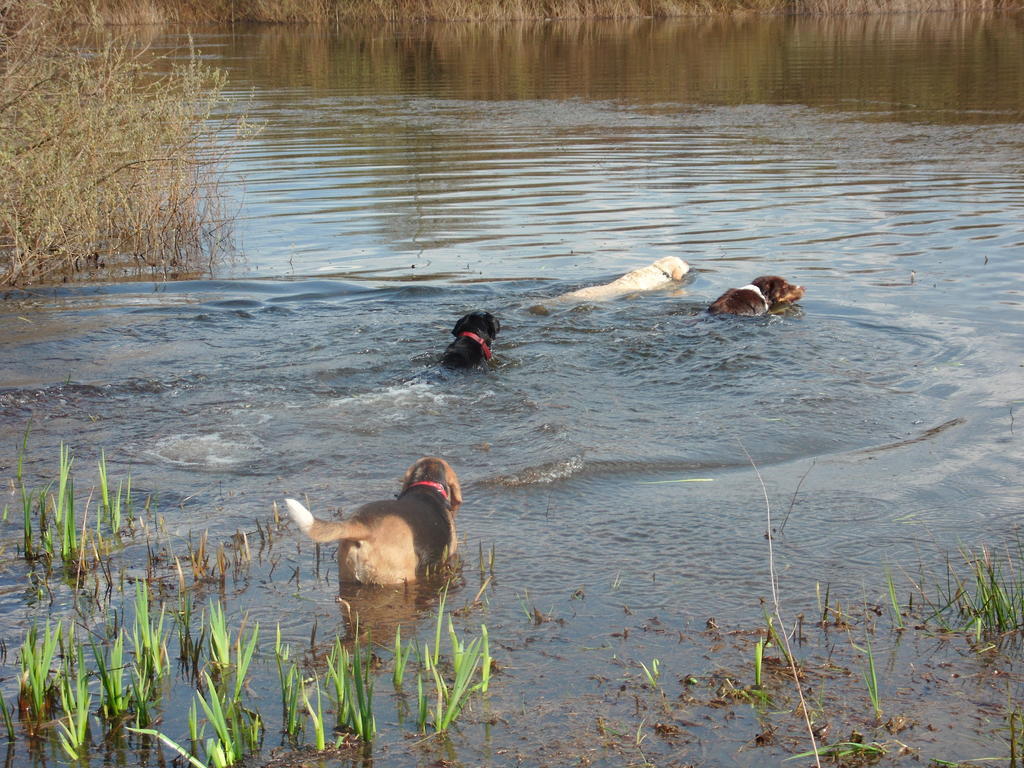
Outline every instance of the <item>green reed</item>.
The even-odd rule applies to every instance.
[[[100,710],[106,719],[112,721],[121,717],[129,711],[131,699],[124,681],[124,634],[119,630],[108,651],[104,653],[93,643],[91,647],[97,668],[97,672],[101,685],[101,697]]]
[[[894,620],[898,629],[904,629],[903,617],[896,594],[896,590],[891,571],[887,569],[886,574],[887,588]]]
[[[60,554],[62,560],[66,563],[80,560],[74,496],[74,482],[71,471],[74,460],[69,446],[61,442],[58,484],[58,490],[53,500],[54,520],[59,532]]]
[[[851,643],[855,649],[865,654],[866,660],[866,666],[862,674],[868,693],[876,720],[880,720],[883,711],[881,705],[878,680],[872,646],[870,641],[870,637],[865,636],[865,648],[861,648],[855,644]]]
[[[763,673],[763,656],[765,648],[767,644],[767,638],[762,638],[757,641],[754,650],[754,661],[755,689],[762,689]]]
[[[962,555],[968,567],[968,576],[963,578],[954,573],[952,576],[956,589],[946,596],[946,602],[954,607],[961,617],[974,624],[982,631],[1002,633],[1024,629],[1024,576],[1022,566],[1023,559],[1019,544],[1016,552],[1007,554],[1004,562],[998,561],[987,547],[975,552],[964,550]]]
[[[79,646],[75,655],[66,656],[60,685],[61,701],[66,717],[58,722],[58,738],[63,749],[72,760],[76,760],[86,755],[91,747],[91,741],[89,737],[89,719],[92,697],[88,687],[88,677],[85,665],[83,648]]]
[[[481,677],[479,685],[479,690],[481,694],[486,694],[489,688],[490,678],[493,659],[492,658],[489,651],[489,634],[486,625],[481,624],[481,645],[480,649],[481,659]]]
[[[173,750],[186,760],[195,768],[211,768],[193,754],[162,733],[156,730],[147,728],[129,728],[128,730],[135,733],[156,738]]]
[[[214,768],[225,768],[241,760],[246,754],[254,751],[258,746],[262,723],[258,713],[249,712],[240,706],[239,702],[226,697],[218,690],[209,674],[205,671],[203,675],[206,685],[206,696],[197,690],[196,698],[215,734],[213,738],[205,739],[205,752],[210,765]]]
[[[298,670],[294,664],[289,663],[291,650],[289,646],[282,643],[280,627],[278,624],[277,628],[274,652],[280,687],[282,707],[282,720],[285,733],[294,738],[298,733],[302,725],[298,715],[298,700],[301,687],[301,680]]]
[[[2,719],[8,742],[13,743],[16,737],[16,733],[13,718],[9,707],[4,697],[0,694],[0,716]]]
[[[316,704],[315,708],[311,703],[309,697],[304,687],[302,692],[303,698],[312,727],[314,738],[314,747],[319,751],[325,750],[326,746],[326,738],[321,698],[321,691],[318,678],[314,678],[314,683],[316,691]]]
[[[223,606],[218,602],[211,602],[207,608],[207,619],[206,626],[208,631],[209,655],[210,662],[218,669],[223,670],[231,667],[231,634],[227,622]]]
[[[398,626],[396,630],[393,654],[394,664],[392,679],[393,684],[396,689],[401,689],[405,671],[409,657],[413,649],[413,644],[406,644],[403,648],[401,636],[401,626]]]
[[[458,717],[472,694],[483,687],[481,682],[474,683],[474,679],[485,657],[483,634],[467,644],[456,634],[450,616],[447,623],[452,653],[452,678],[450,683],[446,679],[438,663],[433,660],[438,658],[437,647],[432,658],[428,648],[425,655],[427,670],[432,676],[435,686],[435,701],[432,726],[436,732],[446,732]],[[422,711],[425,700],[421,684],[417,686],[421,715],[421,729],[425,724],[425,720],[422,716]]]
[[[130,474],[123,480],[118,481],[116,491],[112,494],[106,465],[105,452],[101,449],[98,469],[101,509],[111,532],[115,537],[120,535],[122,524],[122,518],[126,513],[130,521],[132,513],[131,482]],[[99,525],[99,516],[96,524]]]
[[[417,720],[418,730],[422,733],[426,733],[426,724],[429,712],[429,704],[424,690],[422,673],[417,672]]]
[[[199,639],[193,637],[192,630],[193,602],[191,593],[185,589],[183,583],[179,588],[179,606],[174,615],[177,626],[179,658],[188,672],[197,680],[199,672],[199,664],[205,631],[201,630]]]
[[[136,583],[135,598],[135,614],[132,635],[133,648],[135,659],[140,675],[154,682],[163,678],[168,671],[168,655],[164,628],[165,614],[164,606],[161,606],[159,617],[154,620],[150,615],[150,594],[147,581],[141,580]]]
[[[27,713],[31,721],[38,723],[48,720],[53,709],[57,691],[57,683],[53,674],[54,661],[61,634],[61,625],[52,626],[48,620],[40,639],[38,627],[34,624],[28,631],[22,645],[20,655],[21,677],[19,700],[19,708]]]
[[[827,757],[837,763],[857,760],[865,763],[874,762],[886,754],[886,749],[884,745],[876,742],[867,743],[855,742],[839,742],[819,747],[815,750],[805,752],[785,758],[788,761],[812,756]],[[863,763],[857,761],[858,765]]]
[[[328,658],[327,674],[334,693],[338,727],[352,731],[362,740],[366,742],[372,741],[376,734],[376,723],[373,711],[374,679],[372,673],[372,655],[364,652],[358,639],[354,642],[351,653],[342,645],[340,638],[336,638],[332,651]]]
[[[258,643],[259,625],[255,624],[249,635],[249,640],[243,644],[243,629],[239,628],[235,645],[234,683],[232,699],[235,704],[240,702],[248,671]]]
[[[659,683],[661,672],[659,659],[653,658],[650,668],[642,662],[639,663],[644,673],[646,679],[651,688],[655,690],[660,690]]]

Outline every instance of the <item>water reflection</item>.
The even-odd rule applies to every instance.
[[[324,98],[338,93],[407,96],[479,101],[561,100],[614,100],[660,107],[678,105],[796,104],[874,114],[880,117],[944,123],[986,123],[1019,119],[1022,99],[1020,65],[1024,51],[1024,21],[1019,14],[897,14],[817,18],[796,16],[508,24],[432,24],[401,28],[296,31],[289,27],[264,27],[212,40],[235,71],[237,83],[254,83],[264,98],[291,101],[294,90]]]

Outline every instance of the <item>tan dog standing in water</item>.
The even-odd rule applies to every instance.
[[[632,271],[610,283],[584,288],[554,297],[555,301],[602,301],[609,300],[634,292],[653,290],[681,280],[689,272],[690,266],[678,257],[670,256],[658,260],[649,265]]]
[[[326,521],[315,518],[305,506],[293,499],[285,499],[292,518],[303,532],[316,542],[338,542],[339,581],[390,586],[414,581],[430,567],[440,564],[445,558],[455,553],[457,545],[455,515],[462,502],[461,489],[455,473],[446,461],[435,457],[422,457],[406,471],[398,499],[369,502],[344,521]]]

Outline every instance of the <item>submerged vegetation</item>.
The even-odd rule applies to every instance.
[[[0,287],[58,282],[95,275],[107,278],[140,275],[182,276],[202,271],[225,246],[229,223],[220,209],[210,111],[220,98],[223,75],[203,64],[195,51],[183,64],[165,62],[123,41],[85,46],[74,24],[74,7],[39,0],[11,0],[0,14],[0,178]]]
[[[508,608],[514,624],[493,629],[473,617],[496,599],[494,549],[479,548],[479,590],[465,606],[451,610],[452,591],[472,574],[448,573],[434,586],[424,619],[395,627],[393,636],[372,639],[385,625],[362,626],[358,612],[319,642],[315,625],[306,646],[284,640],[280,623],[271,633],[232,603],[226,579],[268,556],[272,581],[282,522],[274,516],[212,551],[206,536],[177,553],[152,498],[133,490],[129,476],[116,483],[101,452],[93,488],[75,482],[76,457],[62,445],[53,481],[36,490],[26,481],[23,455],[7,485],[12,500],[3,506],[4,542],[27,575],[30,610],[16,653],[0,665],[0,713],[11,751],[26,750],[33,760],[50,751],[81,762],[100,749],[117,748],[117,764],[154,764],[154,750],[167,750],[195,768],[223,768],[237,764],[294,765],[316,751],[365,761],[378,747],[413,749],[434,741],[448,753],[473,724],[519,731],[544,722],[543,709],[527,709],[525,693],[514,691],[522,666],[491,657],[493,631],[502,656],[513,655],[566,622]],[[646,619],[636,632],[615,633],[619,644],[585,649],[608,654],[612,676],[593,679],[596,700],[567,691],[554,705],[592,712],[593,721],[560,754],[584,758],[598,748],[637,764],[679,764],[650,757],[660,749],[692,761],[689,733],[707,728],[755,728],[743,750],[762,749],[774,758],[856,765],[905,758],[935,765],[968,765],[930,747],[936,728],[915,718],[915,691],[923,685],[933,700],[921,712],[942,703],[957,718],[971,699],[956,681],[961,676],[984,680],[991,698],[984,715],[996,752],[976,759],[1022,760],[1016,674],[1024,631],[1024,551],[1014,546],[1002,552],[965,550],[930,587],[919,577],[906,584],[887,571],[878,601],[858,600],[844,607],[825,585],[812,620],[798,616],[791,634],[784,633],[775,615],[765,609],[761,626],[728,632],[709,619],[706,631],[669,633],[656,619]],[[673,669],[672,648],[683,642],[706,647],[707,670]],[[543,672],[565,686],[580,672],[574,662],[559,670],[550,657]],[[944,646],[955,646],[931,667],[927,657]],[[629,638],[648,635],[648,644],[641,651]],[[568,600],[584,599],[579,589]]]

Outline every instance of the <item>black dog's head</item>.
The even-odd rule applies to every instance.
[[[458,369],[476,368],[491,358],[490,346],[500,329],[499,320],[486,311],[475,311],[461,317],[454,326],[452,333],[456,338],[446,349],[441,360],[441,365],[447,368]]]
[[[461,317],[454,326],[451,334],[457,337],[466,332],[473,333],[489,341],[493,341],[500,331],[500,322],[490,313],[483,311],[475,311]]]

